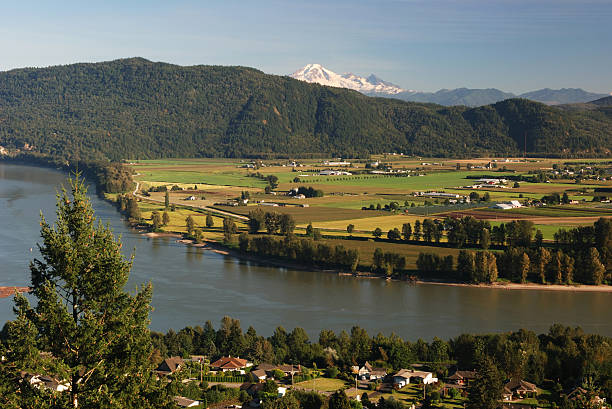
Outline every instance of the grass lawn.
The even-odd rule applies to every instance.
[[[378,241],[371,239],[367,241],[357,240],[324,239],[323,242],[332,245],[342,245],[346,248],[354,248],[359,250],[360,260],[360,264],[366,266],[370,266],[373,260],[373,255],[376,248],[380,248],[385,252],[390,252],[399,254],[406,257],[407,264],[406,269],[416,269],[416,261],[419,253],[424,252],[435,253],[442,257],[452,254],[456,261],[460,249],[427,246],[425,245],[407,244],[399,242],[392,242]]]
[[[317,391],[324,392],[334,392],[346,386],[346,382],[339,379],[334,379],[321,377],[316,379],[301,382],[294,385],[298,387],[306,389],[313,389]]]

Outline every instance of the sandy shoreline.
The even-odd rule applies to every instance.
[[[528,284],[512,283],[486,284],[478,284],[458,283],[438,281],[418,280],[417,279],[416,284],[429,285],[438,285],[475,288],[483,288],[507,290],[529,290],[552,291],[590,292],[605,292],[612,293],[612,286],[606,285],[594,286],[596,285],[574,285],[542,284],[526,283]]]

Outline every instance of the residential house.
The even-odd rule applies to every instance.
[[[251,367],[252,363],[248,362],[247,360],[229,356],[230,357],[223,357],[214,362],[210,364],[211,369],[224,372],[231,371],[240,371],[240,373],[244,373],[244,368]]]
[[[199,401],[180,396],[176,396],[173,398],[178,407],[187,408],[199,406],[200,402]]]
[[[468,386],[469,382],[473,381],[476,377],[476,372],[472,371],[461,371],[457,370],[457,371],[447,378],[447,383],[462,386]]]
[[[240,386],[240,390],[244,390],[245,391],[251,396],[256,396],[256,395],[259,391],[263,390],[264,384],[265,383],[256,383],[246,384],[246,383]]]
[[[302,371],[301,370],[301,366],[299,365],[297,366],[284,364],[276,367],[275,369],[277,369],[283,372],[287,376],[291,376],[297,374]]]
[[[377,368],[375,367],[370,373],[370,380],[376,380],[385,378],[387,375],[387,371],[383,368]]]
[[[374,368],[366,361],[364,365],[358,369],[357,373],[359,378],[362,380],[375,380],[384,378],[387,374],[387,371],[383,368]]]
[[[180,357],[176,356],[174,357],[166,358],[157,368],[155,372],[159,375],[168,375],[172,374],[178,370],[180,370],[184,365],[184,360]]]
[[[369,375],[373,368],[369,363],[367,360],[363,366],[359,368],[358,373],[358,374],[361,379],[365,379],[369,378]]]
[[[434,377],[431,372],[409,370],[407,369],[401,369],[400,371],[393,375],[393,383],[395,387],[400,388],[412,383],[432,384],[438,382],[438,378]]]
[[[282,365],[277,365],[266,363],[262,363],[257,365],[251,373],[255,373],[259,380],[264,380],[267,378],[274,378],[274,371],[278,370],[284,373],[285,376],[292,376],[297,374],[301,372],[301,366],[299,365],[297,366],[284,364]],[[261,378],[260,375],[264,374],[265,377]]]
[[[503,390],[502,395],[504,401],[509,401],[528,398],[531,397],[537,397],[538,390],[536,385],[528,382],[521,379],[513,378],[505,385]]]
[[[252,376],[253,376],[259,381],[265,381],[267,378],[267,372],[263,369],[256,369],[251,371]]]
[[[591,403],[595,407],[599,407],[606,408],[605,403],[606,405],[606,399],[593,394],[589,395],[589,392],[585,389],[581,387],[577,387],[566,394],[567,398],[572,401],[578,401],[583,403],[587,403],[587,402]]]

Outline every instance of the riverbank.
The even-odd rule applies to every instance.
[[[344,276],[351,276],[358,279],[382,279],[392,281],[400,281],[409,282],[418,285],[432,285],[489,289],[510,290],[525,290],[579,292],[597,292],[612,293],[612,286],[606,285],[595,286],[578,284],[574,285],[545,284],[527,283],[523,284],[519,283],[501,282],[489,284],[482,283],[478,284],[463,283],[440,280],[427,280],[423,279],[409,280],[394,279],[366,272],[351,273],[334,269],[325,269],[304,265],[283,260],[266,257],[251,253],[245,253],[218,242],[204,239],[202,243],[198,243],[190,239],[183,239],[181,234],[173,233],[142,233],[147,237],[165,237],[176,238],[178,243],[189,245],[220,254],[268,266],[304,271],[310,271],[332,273]]]
[[[527,283],[523,284],[519,283],[510,283],[504,282],[489,284],[480,284],[458,283],[445,281],[427,280],[417,280],[416,284],[437,285],[460,287],[482,288],[491,289],[514,290],[528,290],[551,291],[562,291],[585,292],[601,292],[612,293],[612,286],[606,285],[601,285],[597,286],[593,285],[583,285],[579,284],[573,285],[545,284]]]

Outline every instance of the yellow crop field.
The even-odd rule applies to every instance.
[[[373,217],[356,219],[351,219],[331,221],[313,222],[313,227],[325,229],[346,229],[348,224],[352,224],[355,226],[355,230],[362,230],[371,231],[378,227],[385,231],[396,227],[401,230],[402,224],[407,223],[413,224],[417,220],[423,221],[424,217],[420,216],[398,214],[400,215],[394,215]]]

